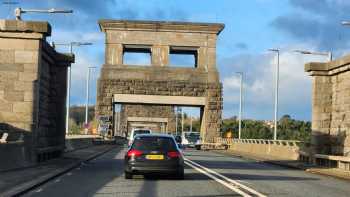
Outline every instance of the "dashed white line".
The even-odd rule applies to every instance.
[[[257,196],[261,197],[265,197],[267,196],[261,193],[260,193],[253,189],[227,177],[203,166],[197,163],[186,158],[185,159],[185,163],[191,167],[204,174],[218,182],[224,185],[234,191],[242,195],[243,196],[251,196],[240,189],[243,189]],[[221,179],[217,178],[220,177]]]

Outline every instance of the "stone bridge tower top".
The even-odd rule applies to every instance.
[[[194,67],[198,70],[214,74],[210,77],[212,82],[218,81],[218,76],[216,66],[216,45],[217,35],[224,29],[224,24],[210,23],[175,22],[145,21],[116,20],[100,20],[99,23],[101,29],[106,35],[106,46],[105,65],[121,65],[126,66],[123,62],[123,54],[126,52],[149,52],[151,57],[151,66],[156,67],[166,67],[170,65],[169,58],[169,54],[190,54],[195,56],[195,63]]]
[[[176,128],[175,112],[174,107],[190,106],[200,108],[200,131],[203,138],[209,140],[219,135],[221,123],[222,103],[222,86],[216,66],[216,47],[217,37],[224,28],[224,24],[180,22],[140,21],[124,20],[99,20],[100,29],[105,33],[105,60],[98,83],[98,91],[96,109],[96,116],[108,116],[113,118],[113,128],[115,135],[121,135],[136,125],[147,124],[163,132],[175,132]],[[135,60],[135,53],[142,53],[142,58],[148,59],[142,63],[129,60],[131,54]],[[119,115],[113,107],[120,104],[121,108]],[[191,63],[188,63],[186,58],[190,58]]]

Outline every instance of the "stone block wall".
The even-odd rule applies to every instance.
[[[315,153],[323,154],[338,155],[350,156],[350,56],[346,56],[342,58],[328,63],[312,63],[306,64],[305,69],[313,77],[312,102],[312,146]]]
[[[55,151],[61,151],[64,147],[64,128],[65,104],[67,68],[73,60],[73,57],[58,53],[46,42],[46,37],[51,34],[51,26],[46,22],[30,22],[6,20],[0,20],[0,127],[0,135],[5,132],[9,133],[12,141],[19,141],[23,140],[30,157],[26,154],[25,158],[29,158],[30,162],[35,162],[42,154],[46,154]]]
[[[98,88],[99,86],[97,110],[99,115],[113,116],[111,107],[113,100],[113,94],[134,94],[153,95],[176,96],[192,96],[207,97],[207,103],[205,108],[200,106],[202,110],[202,118],[203,118],[201,131],[205,132],[207,140],[218,136],[221,126],[221,114],[223,106],[222,93],[222,83],[210,83],[212,84],[187,81],[174,80],[162,81],[155,81],[135,79],[99,79]],[[121,122],[122,128],[126,129],[127,121],[126,123],[127,116],[136,116],[147,117],[151,115],[153,117],[169,117],[169,107],[159,106],[150,106],[156,108],[149,110],[140,106],[124,105],[128,108],[137,108],[127,113],[122,115]],[[117,72],[126,75],[125,70],[119,70],[113,67],[113,71],[109,69],[102,69],[101,75],[106,72],[106,73]],[[175,131],[175,117],[169,119],[173,121],[168,126],[169,131]],[[164,108],[166,109],[159,110],[159,108]],[[154,113],[154,111],[158,111],[158,113]]]
[[[168,132],[175,133],[175,115],[174,108],[173,106],[149,105],[130,105],[124,104],[126,105],[122,105],[121,112],[122,116],[121,117],[120,125],[122,130],[130,132],[132,128],[131,125],[132,123],[136,123],[138,122],[132,122],[128,123],[128,117],[149,117],[164,118],[168,120],[168,122],[151,122],[139,121],[138,123],[143,124],[149,124],[156,125],[156,127],[153,127],[152,131],[159,133],[164,132]]]

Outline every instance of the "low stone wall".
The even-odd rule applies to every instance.
[[[30,158],[28,158],[28,154],[25,153],[28,152],[28,147],[27,149],[23,142],[11,142],[9,143],[0,143],[0,161],[1,159],[0,166],[0,171],[3,171],[18,168],[25,167],[31,165],[30,160]]]
[[[68,136],[67,138],[66,136],[65,151],[66,152],[73,151],[79,149],[86,148],[95,144],[94,143],[95,139],[97,139],[97,136]]]
[[[299,160],[299,150],[300,150],[299,146],[301,142],[300,141],[278,140],[274,140],[252,139],[244,139],[238,140],[240,139],[220,138],[216,138],[216,143],[227,144],[231,150],[235,151],[239,153],[243,153],[257,156],[262,158],[266,158],[270,160]]]
[[[26,145],[24,141],[12,141],[14,142],[0,143],[0,172],[2,171],[13,170],[19,168],[28,167],[37,164],[29,157],[31,156],[30,152],[31,148],[27,145]],[[94,136],[90,135],[88,136],[67,136],[65,143],[65,152],[74,151],[74,150],[86,148],[94,145],[95,144],[99,144],[98,142],[96,143],[95,142],[100,136]],[[43,155],[42,161],[45,161],[51,158],[59,157],[61,153],[61,150],[54,155],[48,154]]]

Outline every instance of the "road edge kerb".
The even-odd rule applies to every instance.
[[[70,171],[75,168],[79,167],[82,163],[89,161],[98,157],[110,151],[114,148],[120,148],[120,146],[116,145],[115,145],[108,148],[107,149],[97,153],[85,159],[80,160],[72,164],[71,164],[64,168],[55,170],[55,171],[46,175],[44,175],[28,183],[24,183],[19,186],[13,188],[9,190],[8,190],[1,194],[5,197],[9,196],[20,196],[44,184]]]
[[[304,171],[308,173],[321,175],[339,179],[343,180],[350,181],[350,177],[346,177],[335,174],[334,174],[323,172],[315,168],[310,167],[310,168],[305,167],[297,166],[292,165],[279,162],[271,161],[260,158],[258,158],[253,156],[249,156],[237,153],[229,152],[225,152],[214,150],[211,151],[218,154],[234,156],[239,157],[245,160],[252,160],[260,162],[266,163],[283,167],[291,169],[300,170]]]

